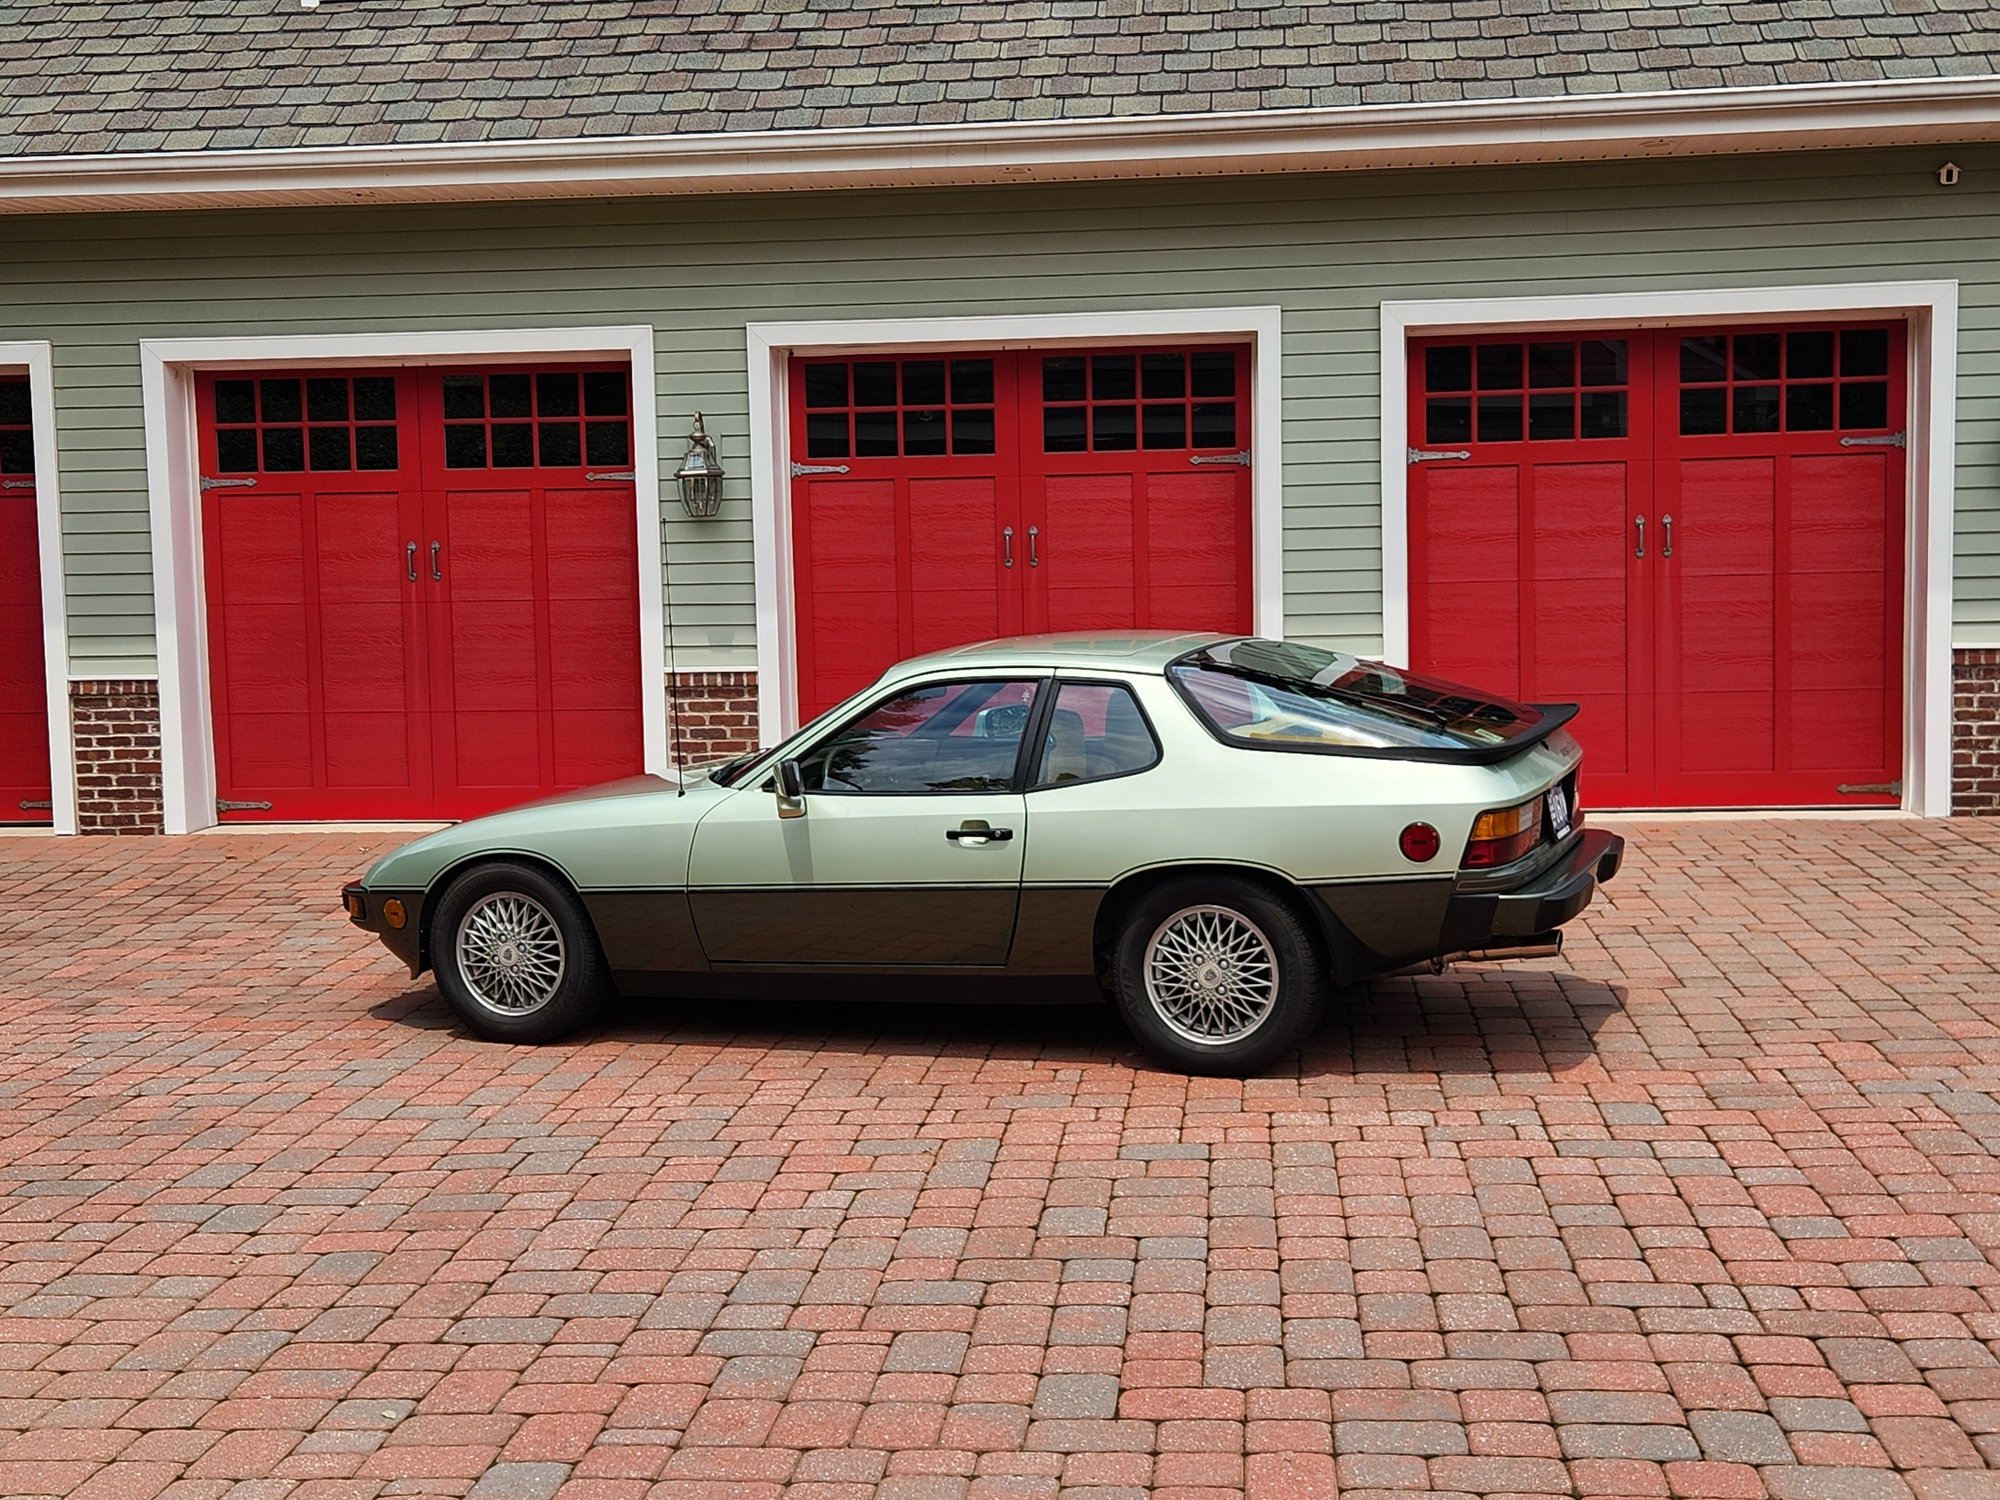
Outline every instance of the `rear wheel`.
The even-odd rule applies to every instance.
[[[1331,984],[1317,939],[1292,906],[1253,882],[1223,877],[1195,877],[1170,883],[1142,898],[1125,920],[1115,954],[1113,991],[1123,1018],[1136,1039],[1167,1064],[1189,1072],[1241,1076],[1257,1071],[1300,1046],[1322,1016]]]
[[[432,957],[440,989],[463,1021],[477,1034],[497,1041],[536,1042],[554,1039],[586,1023],[599,1010],[605,991],[603,960],[586,916],[574,895],[556,879],[529,865],[505,862],[481,866],[459,879],[445,892],[432,926]]]

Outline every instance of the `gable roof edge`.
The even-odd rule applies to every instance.
[[[2000,139],[2000,75],[1326,108],[1017,122],[474,142],[0,157],[0,213],[14,213],[762,192],[794,190],[1096,180],[1711,155]]]

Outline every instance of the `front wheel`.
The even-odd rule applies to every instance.
[[[573,894],[551,876],[524,864],[497,863],[477,868],[450,886],[441,902],[432,927],[432,958],[441,991],[470,1029],[489,1040],[537,1042],[554,1039],[588,1022],[605,997],[604,964],[588,920]]]
[[[1169,1066],[1194,1073],[1239,1076],[1250,1075],[1297,1048],[1317,1025],[1327,1002],[1329,979],[1316,937],[1292,906],[1252,882],[1223,877],[1177,880],[1142,898],[1125,920],[1116,949],[1113,992],[1126,1025],[1140,1043]]]

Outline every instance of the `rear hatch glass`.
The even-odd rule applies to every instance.
[[[1303,644],[1248,638],[1203,647],[1175,660],[1167,676],[1205,724],[1222,739],[1254,748],[1444,760],[1497,761],[1539,741],[1575,715],[1572,705],[1527,705],[1458,685]]]

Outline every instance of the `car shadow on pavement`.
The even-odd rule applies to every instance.
[[[880,1000],[826,997],[802,983],[797,999],[620,999],[597,1024],[551,1047],[690,1045],[744,1052],[1003,1059],[1056,1065],[1117,1064],[1153,1071],[1108,1003],[1013,1003],[955,1000],[946,984],[931,998]],[[1431,975],[1383,977],[1339,990],[1297,1064],[1302,1074],[1455,1073],[1508,1070],[1562,1071],[1594,1059],[1598,1029],[1623,1008],[1624,990],[1553,967],[1466,967]],[[371,1016],[407,1027],[475,1040],[430,981],[424,981],[370,1007]]]

